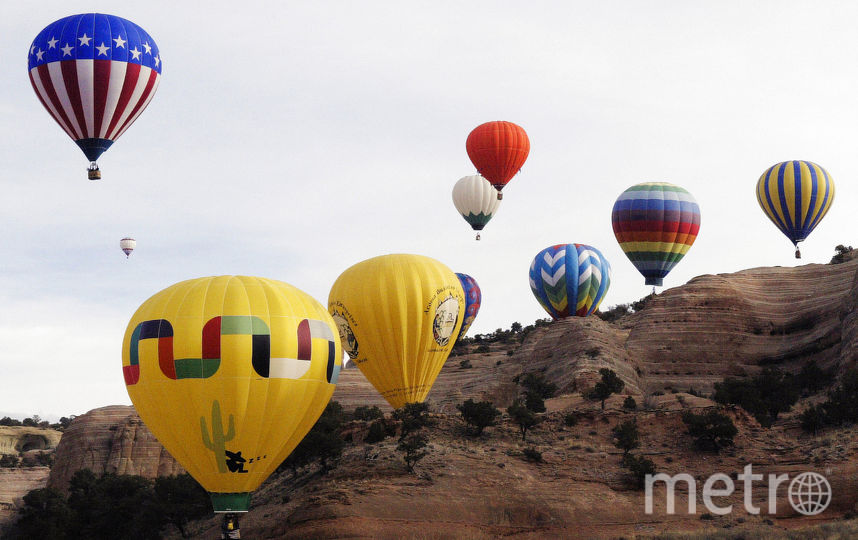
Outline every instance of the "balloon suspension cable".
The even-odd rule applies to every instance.
[[[480,233],[477,233],[476,235],[476,239],[478,242],[481,238],[481,237]]]
[[[101,173],[99,168],[96,162],[92,161],[87,169],[88,173],[88,180],[97,180],[101,179]]]

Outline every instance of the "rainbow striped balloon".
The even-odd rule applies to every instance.
[[[578,316],[585,317],[595,312],[608,290],[611,278],[611,266],[598,249],[584,244],[566,244],[552,246],[544,249],[537,254],[530,267],[529,278],[531,290],[544,309],[556,320],[573,314]]]
[[[761,207],[768,217],[792,242],[796,248],[796,257],[801,258],[797,244],[805,239],[813,230],[827,213],[834,199],[835,193],[834,182],[826,170],[813,162],[796,160],[778,163],[765,171],[758,181],[756,191],[757,199]]]
[[[684,188],[665,182],[648,182],[631,186],[620,195],[613,206],[612,221],[614,233],[622,249],[633,264],[644,277],[646,285],[662,286],[664,278],[685,255],[697,237],[701,219],[700,209],[693,196]]]

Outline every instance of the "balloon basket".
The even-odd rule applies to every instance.
[[[799,249],[797,248],[795,252],[795,258],[797,259],[801,259],[801,254]]]
[[[246,512],[249,510],[251,493],[210,493],[213,509],[215,513],[231,513]]]
[[[100,170],[95,162],[91,162],[91,163],[87,170],[88,172],[88,180],[100,180],[102,176]]]
[[[477,233],[475,238],[478,242],[481,238],[481,237],[479,233]]]

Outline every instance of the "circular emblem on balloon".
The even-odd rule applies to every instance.
[[[572,315],[585,317],[596,311],[609,289],[611,277],[611,267],[599,250],[591,246],[582,244],[561,244],[546,248],[539,252],[530,265],[529,280],[532,292],[543,308],[554,320]]]
[[[328,304],[330,313],[340,313],[360,347],[354,359],[356,365],[393,408],[400,408],[407,403],[424,401],[451,350],[462,323],[465,302],[464,293],[457,277],[448,267],[433,259],[421,255],[395,254],[376,257],[361,262],[345,270],[336,280],[330,291]]]
[[[646,285],[662,286],[664,278],[686,254],[698,235],[701,219],[700,209],[694,197],[684,188],[665,182],[647,182],[631,186],[618,197],[613,207],[611,218],[615,237],[628,258],[644,277]]]
[[[436,343],[442,347],[448,344],[453,333],[459,318],[460,308],[459,300],[450,295],[440,302],[436,308],[433,323],[433,336]]]
[[[144,302],[130,320],[123,340],[122,369],[130,399],[148,428],[185,469],[211,493],[215,511],[246,511],[250,493],[286,458],[320,416],[333,393],[342,362],[342,351],[333,319],[321,304],[305,293],[285,283],[264,278],[241,276],[220,276],[188,280],[164,289]]]

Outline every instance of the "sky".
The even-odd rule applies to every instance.
[[[0,213],[0,414],[66,416],[113,404],[130,404],[121,373],[121,344],[127,323],[141,302],[175,282],[208,275],[243,274],[279,279],[298,287],[326,305],[329,289],[341,272],[359,261],[391,252],[427,255],[479,281],[483,303],[470,335],[547,317],[528,288],[528,267],[538,251],[557,243],[583,243],[597,247],[613,266],[613,280],[602,307],[633,301],[651,292],[615,241],[609,218],[614,201],[629,185],[664,180],[685,187],[699,201],[702,217],[700,235],[687,255],[665,280],[665,290],[699,276],[764,266],[828,263],[837,244],[858,245],[850,208],[856,208],[855,159],[858,83],[854,28],[858,5],[850,1],[493,1],[139,2],[48,0],[0,3],[0,156],[4,165]],[[86,158],[37,101],[25,69],[31,40],[49,23],[74,13],[109,12],[142,26],[158,44],[163,62],[162,82],[147,110],[101,159],[102,181],[86,180]],[[520,173],[505,187],[503,203],[479,241],[452,205],[451,190],[457,179],[476,172],[465,151],[466,136],[475,126],[494,119],[514,122],[527,130],[532,150]],[[774,163],[794,159],[811,160],[827,168],[838,190],[830,212],[802,247],[803,260],[794,260],[792,245],[761,212],[754,194],[759,175]],[[137,250],[127,259],[118,247],[123,236],[137,238]]]

